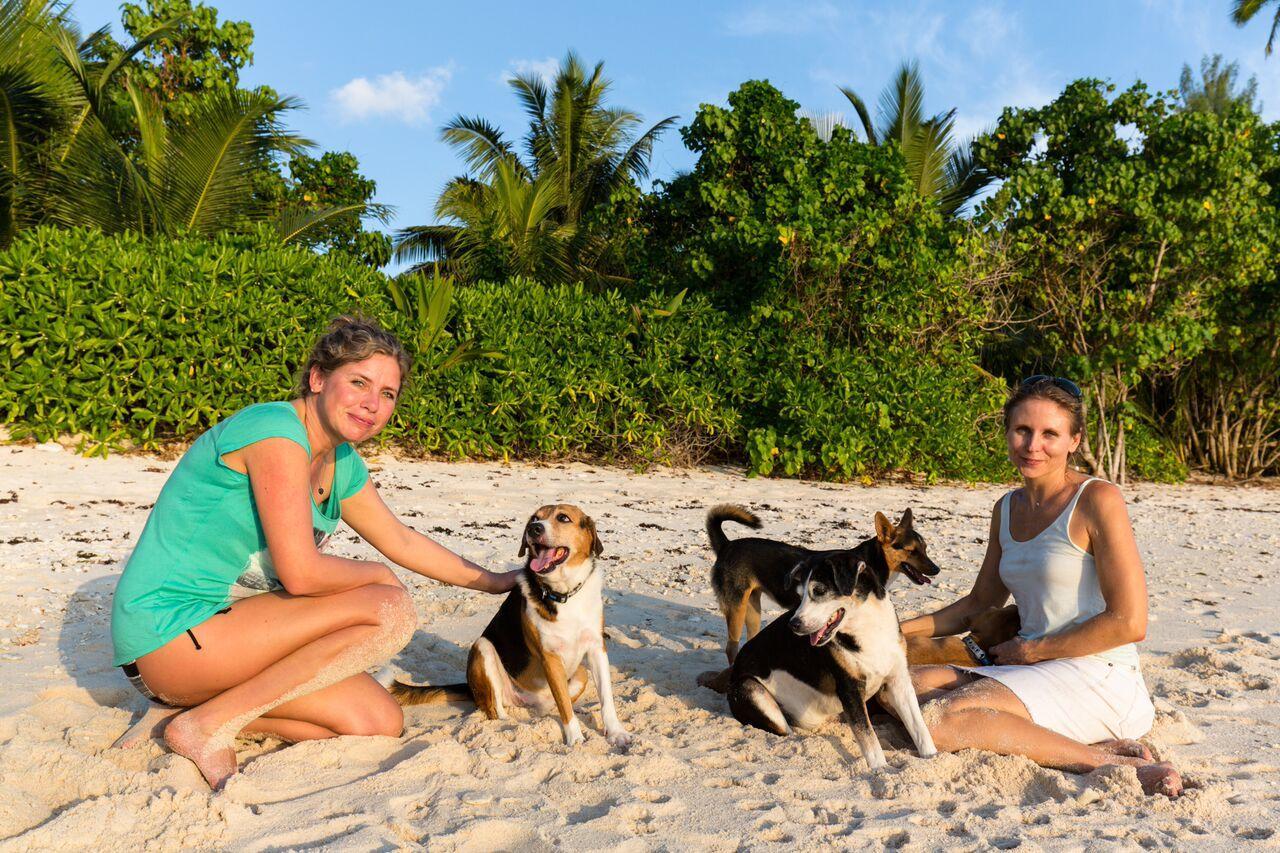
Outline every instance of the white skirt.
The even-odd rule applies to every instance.
[[[1086,744],[1117,738],[1138,738],[1149,732],[1154,721],[1154,708],[1140,670],[1136,668],[1091,657],[1058,659],[1027,665],[998,665],[956,669],[995,680],[1006,686],[1022,701],[1034,723]]]

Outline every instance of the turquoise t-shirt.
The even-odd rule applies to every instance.
[[[132,662],[202,622],[227,605],[233,584],[263,591],[282,588],[270,559],[248,476],[225,465],[221,456],[267,438],[282,437],[296,442],[312,454],[305,429],[291,402],[273,402],[249,406],[210,428],[186,452],[163,487],[115,590],[112,615],[114,666]],[[311,502],[313,530],[317,547],[322,547],[341,519],[341,501],[357,493],[368,480],[367,467],[349,443],[336,447],[333,488],[323,507]]]

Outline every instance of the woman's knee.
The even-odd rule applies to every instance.
[[[417,612],[412,600],[407,591],[401,587],[383,584],[375,584],[358,589],[365,615],[372,623],[381,627],[385,633],[398,637],[402,636],[406,643],[416,629],[418,622]]]
[[[910,667],[910,672],[913,688],[918,695],[937,690],[951,690],[970,682],[972,677],[946,665],[923,665]]]
[[[980,723],[971,712],[972,708],[949,708],[945,697],[927,704],[922,710],[925,723],[937,749],[944,752],[950,752],[965,748],[967,741],[965,734],[972,725]]]
[[[386,691],[381,691],[381,696],[348,708],[343,718],[334,722],[334,730],[341,735],[378,736],[399,737],[404,727],[403,709]]]

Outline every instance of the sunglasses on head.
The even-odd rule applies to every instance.
[[[1024,387],[1046,381],[1050,382],[1055,386],[1071,395],[1077,399],[1082,399],[1082,392],[1078,385],[1069,379],[1043,374],[1037,374],[1023,379],[1019,386]]]

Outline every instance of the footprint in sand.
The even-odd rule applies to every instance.
[[[794,841],[793,836],[788,833],[781,826],[775,825],[768,825],[757,828],[756,836],[759,840],[767,842],[786,844]]]

